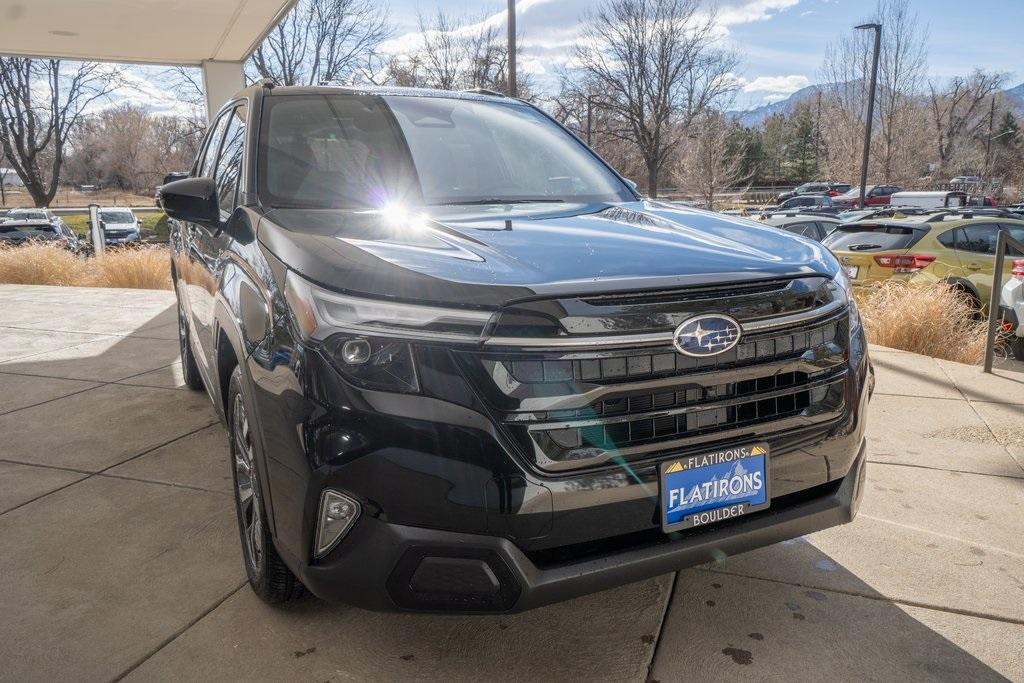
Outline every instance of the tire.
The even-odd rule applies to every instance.
[[[179,347],[184,381],[186,386],[193,390],[201,390],[205,387],[191,346],[186,316],[179,293],[177,306],[179,341]]]
[[[1012,354],[1013,358],[1019,361],[1024,361],[1024,337],[1014,336],[1008,340],[1008,345]]]
[[[249,583],[255,594],[268,604],[281,604],[303,596],[304,587],[285,564],[277,553],[265,521],[267,519],[249,420],[249,404],[244,394],[241,368],[236,366],[231,374],[228,391],[228,405],[227,416],[229,432],[234,499],[244,563]]]

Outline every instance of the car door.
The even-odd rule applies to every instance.
[[[978,223],[964,226],[956,233],[956,246],[965,278],[973,285],[979,296],[983,305],[987,305],[991,296],[995,262],[996,247],[1000,226],[995,223]]]
[[[197,225],[192,229],[190,257],[193,261],[194,275],[201,282],[201,286],[193,288],[193,317],[196,333],[196,342],[201,360],[207,370],[212,367],[215,352],[214,325],[216,298],[225,261],[224,256],[231,239],[227,232]],[[243,102],[228,112],[221,142],[214,166],[212,176],[217,186],[222,222],[226,222],[234,210],[244,150],[247,108]]]
[[[194,348],[194,354],[202,372],[206,375],[207,367],[203,353],[203,340],[199,339],[200,331],[200,322],[204,317],[202,307],[209,296],[204,294],[210,287],[210,283],[206,282],[203,276],[205,269],[202,265],[201,244],[203,228],[194,223],[182,221],[180,227],[181,253],[176,256],[176,271],[178,275],[178,287],[179,299],[184,302],[191,330],[190,340]],[[197,177],[213,177],[225,128],[229,121],[229,112],[225,112],[216,119],[210,129],[201,158],[197,162],[193,175]]]

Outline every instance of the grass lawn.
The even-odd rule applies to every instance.
[[[140,213],[136,214],[143,232],[144,240],[148,242],[165,243],[169,241],[169,225],[165,214],[161,212],[155,213]],[[60,217],[81,239],[88,239],[88,214],[73,214]],[[145,231],[154,231],[156,236],[147,239]]]

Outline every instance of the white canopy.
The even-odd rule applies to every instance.
[[[213,112],[243,84],[242,63],[297,0],[0,0],[0,53],[18,56],[56,57],[79,60],[202,66],[206,85],[208,108]]]

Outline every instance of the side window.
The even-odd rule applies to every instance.
[[[244,104],[231,111],[216,169],[215,177],[221,211],[229,215],[236,207],[236,195],[241,172],[246,128],[245,123],[247,109]]]
[[[956,234],[957,230],[948,230],[937,237],[938,242],[944,246],[952,249],[956,247]]]
[[[203,158],[197,168],[197,175],[201,177],[213,177],[214,170],[218,152],[223,135],[224,129],[228,121],[229,113],[225,113],[216,121],[212,129],[206,144]]]
[[[796,223],[783,226],[786,231],[814,239],[818,238],[816,227],[815,223]]]
[[[1024,242],[1024,226],[1017,224],[1003,224],[1003,229],[1007,231],[1011,237],[1020,242]],[[1008,245],[1007,255],[1015,257],[1019,257],[1023,255],[1020,250],[1010,245]]]
[[[975,253],[991,255],[995,255],[998,230],[995,224],[976,224],[964,227],[961,233],[963,241],[958,240],[957,245],[958,249]]]

